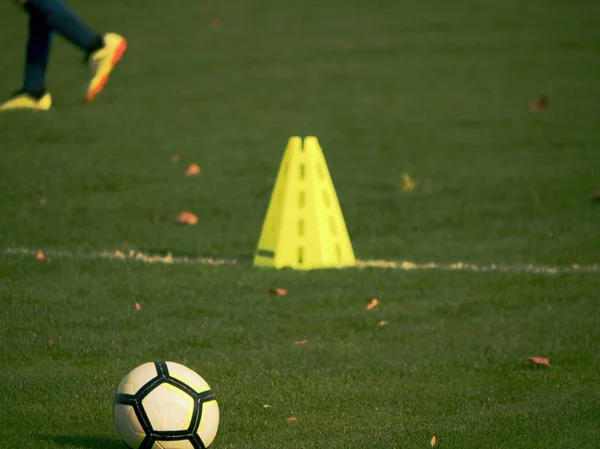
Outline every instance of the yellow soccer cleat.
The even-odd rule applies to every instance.
[[[5,102],[0,104],[0,111],[24,109],[28,109],[42,111],[46,111],[50,109],[52,104],[51,94],[45,93],[42,97],[38,99],[25,92],[21,92],[16,94]]]
[[[113,33],[109,33],[104,36],[104,46],[91,54],[89,59],[90,77],[90,81],[87,90],[86,101],[91,102],[102,90],[105,86],[113,69],[120,60],[127,47],[127,43],[126,39],[119,35]]]

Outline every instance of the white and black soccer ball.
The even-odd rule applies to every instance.
[[[113,417],[116,428],[124,442],[132,449],[205,449],[214,441],[219,425],[219,408],[214,394],[207,382],[199,374],[184,366],[175,362],[155,361],[138,366],[126,375],[120,383],[114,398]]]

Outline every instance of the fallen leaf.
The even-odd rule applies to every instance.
[[[51,336],[48,341],[49,345],[54,345],[56,341],[55,337]]]
[[[188,176],[193,176],[198,175],[201,173],[201,169],[200,166],[195,163],[191,163],[186,170],[185,175]]]
[[[529,360],[534,364],[539,365],[543,365],[550,366],[549,360],[548,358],[536,357],[528,357],[528,361]]]
[[[42,261],[46,260],[46,257],[42,251],[38,251],[36,254],[36,260]]]
[[[136,302],[135,305],[136,312],[137,311],[141,311],[142,307],[141,304],[140,304]]]
[[[108,374],[108,371],[106,370],[103,371],[104,374]]]
[[[403,173],[402,176],[402,187],[401,187],[403,191],[414,191],[416,188],[416,184],[415,182],[408,173]]]
[[[39,201],[40,205],[46,205],[47,203],[46,197],[42,196]]]
[[[539,211],[540,211],[543,209],[543,205],[538,191],[537,191],[535,192],[534,193],[534,198],[533,196],[534,201],[535,209]]]
[[[223,26],[223,22],[221,19],[217,18],[213,18],[210,22],[209,24],[211,28],[218,29],[222,27]]]
[[[265,404],[264,403],[263,408],[270,408],[273,407],[269,404]]]
[[[366,307],[366,310],[371,310],[375,308],[379,305],[379,301],[377,298],[373,298],[370,302]]]
[[[436,446],[437,442],[437,440],[436,436],[433,436],[431,439],[430,443],[432,447]]]
[[[173,164],[179,163],[178,162],[180,158],[178,154],[176,154],[171,157],[171,160]]]
[[[285,421],[289,422],[293,422],[296,421],[296,417],[292,416],[286,419],[288,420]]]
[[[177,220],[177,222],[181,224],[185,224],[194,225],[198,223],[198,217],[194,214],[190,212],[184,211],[179,216]]]
[[[280,288],[271,288],[269,291],[270,294],[274,294],[280,296],[284,296],[288,294],[288,292],[286,289]]]
[[[383,327],[388,325],[388,321],[382,320],[378,323],[379,328],[380,327]]]
[[[546,95],[541,95],[535,99],[531,101],[529,107],[531,112],[537,112],[543,109],[545,109],[549,107],[549,99]]]
[[[308,339],[304,339],[306,340],[298,340],[294,341],[294,344],[297,345],[305,345],[308,341]]]

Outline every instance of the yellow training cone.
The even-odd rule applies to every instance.
[[[338,268],[356,265],[356,261],[341,209],[325,159],[316,137],[306,137],[303,143],[300,137],[291,137],[289,141],[279,169],[254,260],[254,265],[280,268],[289,267],[295,269]]]

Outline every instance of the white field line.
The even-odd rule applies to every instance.
[[[362,268],[368,268],[398,270],[402,271],[429,270],[480,272],[531,273],[550,275],[562,273],[600,273],[600,265],[584,265],[576,264],[561,266],[538,265],[530,264],[514,265],[498,264],[480,265],[462,262],[448,263],[417,263],[409,261],[379,260],[357,260],[357,267]],[[65,250],[50,250],[42,250],[46,258],[58,258],[82,260],[96,260],[101,259],[119,261],[134,261],[152,264],[194,264],[220,266],[227,266],[243,265],[244,263],[234,258],[196,257],[150,254],[131,249],[127,250],[110,250],[86,252],[76,252]],[[39,250],[30,248],[7,248],[2,250],[0,254],[27,257],[35,257]]]

